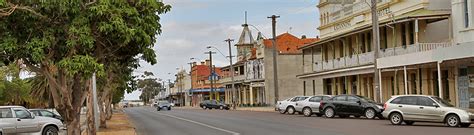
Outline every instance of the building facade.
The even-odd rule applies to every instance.
[[[272,40],[264,39],[260,32],[257,36],[255,41],[247,24],[244,24],[242,33],[237,44],[235,45],[237,49],[237,61],[234,65],[234,88],[236,91],[237,104],[243,106],[251,106],[274,105],[275,95],[273,84],[273,64],[272,57],[273,55]],[[279,91],[280,99],[287,98],[298,95],[304,95],[304,90],[302,86],[303,81],[296,78],[296,75],[302,73],[301,64],[294,64],[294,62],[302,62],[300,55],[302,52],[296,49],[305,44],[316,41],[318,38],[310,38],[302,37],[301,39],[288,33],[284,33],[278,36],[277,35],[278,54],[277,59],[278,63],[279,87]],[[226,85],[225,93],[226,97],[225,100],[227,104],[232,104],[232,93],[230,65],[222,68],[225,75],[221,82]]]
[[[321,33],[321,41],[300,48],[303,52],[303,73],[297,77],[307,82],[305,86],[317,90],[316,94],[356,94],[368,97],[380,102],[388,100],[392,95],[411,94],[436,95],[458,106],[466,107],[472,94],[469,94],[469,72],[473,62],[472,36],[474,37],[472,30],[472,21],[466,21],[466,12],[472,14],[472,2],[468,0],[456,0],[452,1],[440,0],[382,0],[377,3],[380,30],[380,48],[375,48],[372,41],[371,19],[370,8],[364,1],[358,0],[351,4],[341,5],[331,4],[326,0],[321,0],[318,6],[321,14],[320,18],[321,24],[318,28]],[[374,73],[379,74],[380,91],[374,91]],[[378,59],[374,58],[374,49],[378,49]],[[373,69],[375,60],[377,61],[377,70]],[[466,8],[466,4],[471,7]]]
[[[190,96],[191,107],[192,106],[199,106],[199,105],[202,101],[207,100],[214,99],[220,101],[224,101],[224,97],[225,98],[223,85],[220,83],[219,79],[222,78],[222,72],[220,67],[217,67],[213,66],[215,75],[216,75],[218,80],[214,80],[212,90],[211,89],[211,82],[209,77],[211,74],[210,61],[208,60],[204,60],[206,61],[200,63],[199,65],[195,62],[192,63],[191,74],[191,90],[188,91],[188,96]],[[211,98],[211,91],[213,96]]]

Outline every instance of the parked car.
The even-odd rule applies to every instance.
[[[349,117],[351,115],[358,118],[358,117],[363,116],[369,119],[373,119],[376,117],[383,119],[383,116],[380,114],[384,111],[382,105],[377,104],[376,102],[366,97],[361,96],[357,95],[339,95],[327,100],[320,103],[319,111],[324,113],[325,116],[329,118],[333,118],[336,114],[337,115],[341,118]]]
[[[329,95],[320,95],[316,96],[313,96],[309,98],[304,99],[306,100],[298,101],[296,102],[294,107],[296,112],[301,113],[305,116],[308,117],[314,114],[315,114],[319,117],[323,115],[319,110],[320,103],[321,101],[330,99],[333,96]]]
[[[63,122],[64,122],[64,119],[58,114],[57,114],[45,109],[29,109],[29,111],[33,113],[36,116],[41,116],[46,117],[55,118]]]
[[[201,104],[200,102],[200,107],[204,109],[217,109],[224,110],[222,109],[229,110],[229,105],[227,105],[223,103],[219,102],[215,100],[207,100],[203,101]]]
[[[288,112],[288,114],[292,115],[296,112],[295,109],[296,102],[304,100],[310,97],[311,96],[296,96],[282,101],[278,101],[276,105],[277,111],[278,111],[282,114],[284,114]]]
[[[60,120],[53,118],[48,117],[36,116],[29,111],[25,108],[20,106],[0,106],[0,127],[2,127],[2,133],[5,134],[44,134],[42,135],[49,134],[58,134],[61,132],[65,132],[66,129],[64,124]]]
[[[470,112],[466,109],[457,108],[452,105],[448,102],[440,98],[435,96],[417,95],[402,95],[400,96],[394,96],[390,99],[384,104],[385,111],[382,113],[384,117],[388,118],[393,125],[399,125],[403,122],[408,125],[413,125],[416,121],[431,122],[435,122],[444,123],[451,127],[469,127],[474,121],[474,113]]]
[[[155,106],[157,110],[157,111],[166,110],[171,110],[172,107],[170,103],[166,101],[158,101],[156,105]]]

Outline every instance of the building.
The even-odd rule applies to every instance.
[[[189,91],[191,88],[191,78],[189,74],[184,69],[180,69],[175,75],[176,79],[175,78],[174,86],[171,90],[171,95],[170,93],[171,98],[171,102],[178,106],[189,106],[191,105],[190,101]]]
[[[211,82],[209,76],[211,75],[210,70],[210,60],[206,60],[205,62],[201,62],[199,65],[195,62],[192,63],[191,74],[191,90],[188,91],[188,96],[191,96],[191,105],[194,106],[198,106],[202,101],[211,99],[210,95],[211,91]],[[225,97],[224,96],[224,90],[223,85],[219,83],[219,80],[215,80],[213,86],[212,92],[214,92],[213,95],[212,99],[215,99],[219,101],[223,101]],[[218,79],[222,78],[222,72],[220,67],[217,67],[213,66],[215,73],[216,77],[214,78]]]
[[[237,104],[243,106],[252,106],[273,105],[274,103],[275,95],[273,87],[273,77],[272,40],[264,39],[260,32],[258,34],[255,41],[247,24],[243,24],[243,30],[236,45],[237,51],[237,62],[233,64],[234,70],[234,84],[236,92]],[[298,95],[303,95],[304,91],[302,84],[304,82],[296,78],[296,75],[302,73],[300,66],[302,64],[295,64],[292,62],[301,62],[301,52],[297,49],[302,45],[316,41],[318,38],[307,38],[303,36],[301,39],[288,33],[284,33],[276,37],[279,51],[277,58],[278,64],[279,86],[279,91],[280,99],[287,98]],[[231,105],[232,101],[231,77],[230,66],[226,66],[222,68],[224,74],[224,78],[220,80],[226,87],[225,94],[225,102]]]
[[[468,0],[454,0],[453,2],[444,0],[382,0],[377,3],[380,30],[380,45],[377,62],[377,72],[374,72],[374,46],[372,42],[371,18],[370,9],[364,1],[356,0],[355,3],[343,5],[331,4],[326,0],[321,0],[318,6],[320,13],[321,24],[318,28],[321,34],[321,40],[300,48],[303,52],[303,73],[297,76],[306,82],[305,87],[317,90],[316,94],[356,94],[366,96],[381,102],[388,100],[392,95],[409,94],[419,94],[439,96],[455,105],[465,107],[469,101],[467,92],[469,81],[468,77],[473,63],[474,50],[472,44],[473,31],[472,20],[466,21],[468,17],[472,17],[472,2]],[[374,90],[374,73],[379,74],[380,92]]]

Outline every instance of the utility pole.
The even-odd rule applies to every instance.
[[[193,88],[193,86],[192,81],[193,83],[192,78],[192,73],[193,63],[191,62],[187,63],[190,65],[190,70],[189,74],[190,80],[190,86],[191,86],[188,92],[189,93]],[[191,95],[190,102],[190,106],[192,106],[192,97]],[[186,96],[187,96],[187,94],[183,94]]]
[[[371,9],[372,21],[372,27],[373,35],[372,33],[373,38],[372,42],[374,46],[373,45],[374,55],[374,76],[373,81],[374,87],[374,97],[378,97],[375,95],[379,95],[379,102],[383,102],[382,96],[381,95],[381,91],[379,87],[380,86],[379,81],[380,83],[379,76],[379,71],[377,68],[377,60],[380,47],[380,42],[379,27],[377,11],[377,0],[371,0],[371,6],[370,4]]]
[[[274,51],[273,49],[273,72],[274,78],[273,76],[274,82],[274,97],[275,95],[274,101],[275,105],[279,99],[278,82],[277,62],[278,46],[277,48],[276,39],[276,19],[280,17],[280,16],[273,15],[269,17],[266,18],[271,18],[272,20],[272,33],[273,37],[272,42]]]
[[[96,75],[94,71],[92,78],[92,82],[93,96],[93,103],[94,119],[96,131],[100,130],[99,129],[99,110],[97,96],[96,79]]]
[[[212,60],[212,54],[214,54],[217,52],[208,51],[210,52],[206,52],[205,54],[209,54],[210,64],[209,62],[210,77],[209,75],[210,85],[211,85],[210,88],[209,97],[211,101],[213,98],[213,79],[214,81],[213,73],[214,75]]]
[[[224,41],[228,42],[229,56],[230,67],[231,77],[231,84],[232,98],[232,102],[233,110],[236,110],[236,91],[234,87],[234,71],[232,59],[233,58],[231,50],[231,42],[235,40],[229,38]]]

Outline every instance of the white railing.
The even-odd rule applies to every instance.
[[[358,59],[357,55],[353,55],[352,57],[345,57],[346,66],[350,67],[351,66],[357,66],[358,64]]]
[[[322,62],[316,62],[313,66],[313,71],[322,71],[323,67],[322,68],[323,64]]]
[[[335,59],[334,62],[334,68],[336,68],[336,69],[345,67],[345,63],[344,58],[337,58],[339,59]]]
[[[374,52],[367,52],[369,53],[359,54],[358,58],[359,56],[359,65],[363,65],[371,63],[373,63],[374,59]]]
[[[340,10],[336,10],[333,12],[331,12],[332,17],[333,15],[332,21],[336,21],[350,15],[365,11],[370,9],[369,5],[367,5],[371,3],[370,2],[369,0],[368,3],[364,2],[365,1],[361,1],[350,5],[344,5],[344,7],[339,9]],[[391,0],[381,0],[376,4],[383,4],[391,2]]]
[[[433,50],[439,48],[448,47],[452,45],[450,42],[445,42],[441,43],[421,43],[405,46],[401,46],[393,48],[387,48],[384,50],[379,51],[379,57],[386,57],[400,55],[418,52],[428,51]]]
[[[351,67],[373,63],[374,59],[373,52],[369,52],[367,53],[352,55],[352,57],[348,56],[336,59],[334,59],[326,61],[319,61],[314,64],[312,72],[318,72],[327,70],[338,69],[347,67]],[[308,71],[305,71],[305,73],[308,73]]]

